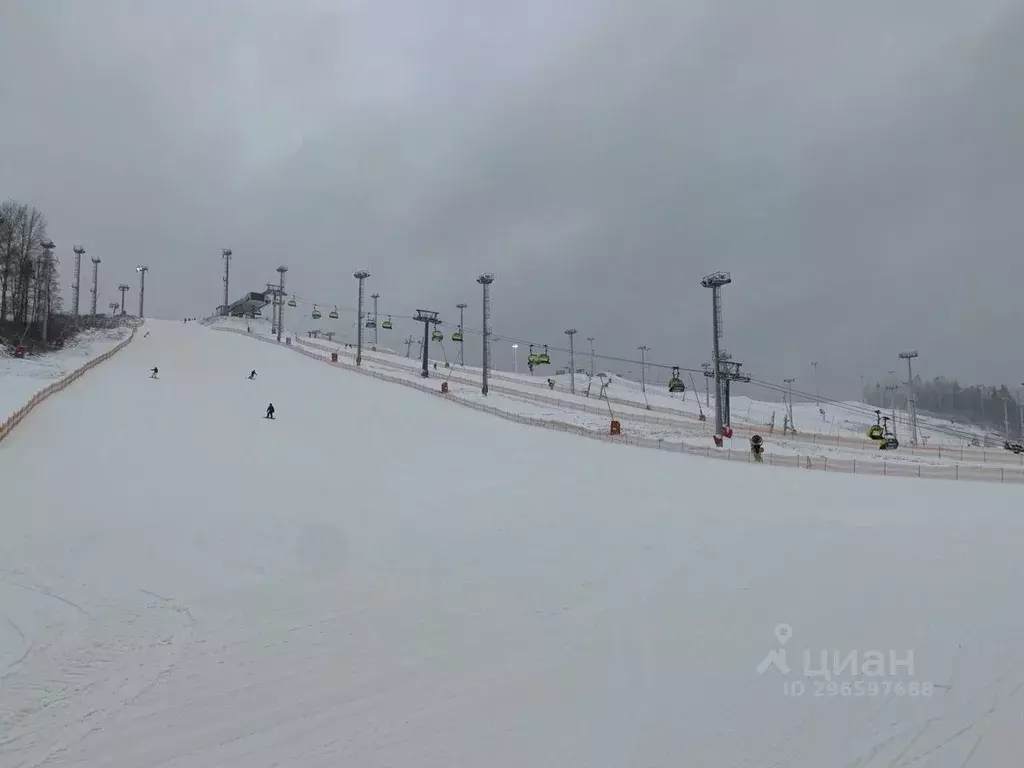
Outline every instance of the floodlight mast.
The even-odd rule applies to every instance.
[[[145,318],[144,311],[145,279],[146,272],[149,270],[149,267],[144,265],[137,266],[137,271],[140,276],[139,310],[139,319],[141,320]]]
[[[374,335],[374,347],[378,346],[378,329],[379,325],[378,320],[378,300],[381,294],[375,293],[370,296],[373,300]]]
[[[76,245],[73,249],[75,256],[75,264],[73,290],[73,302],[72,312],[77,319],[79,315],[80,293],[81,258],[86,252],[82,246]]]
[[[370,276],[370,272],[366,270],[361,270],[354,273],[354,277],[358,280],[357,328],[357,342],[356,365],[361,367],[361,356],[363,332],[363,312],[364,280]]]
[[[92,288],[91,291],[92,296],[91,303],[91,314],[96,317],[97,313],[98,287],[98,269],[101,262],[100,258],[97,256],[92,256],[91,259],[93,266]]]
[[[575,395],[575,383],[574,348],[573,338],[578,331],[574,328],[564,330],[565,334],[569,336],[570,350],[570,390],[571,394]]]
[[[907,397],[908,417],[910,422],[911,436],[911,442],[913,446],[918,446],[918,431],[916,409],[916,399],[913,386],[912,364],[912,360],[920,355],[915,349],[897,354],[900,359],[906,359],[908,367],[908,378],[907,382],[908,392]]]
[[[482,366],[482,394],[486,396],[488,392],[488,380],[490,365],[490,347],[489,343],[490,329],[490,286],[494,280],[494,275],[490,273],[484,273],[477,278],[477,282],[482,285],[482,311],[483,315],[482,346],[483,361]]]
[[[460,351],[459,355],[461,362],[464,368],[466,363],[464,353],[464,311],[468,305],[462,301],[456,305],[460,312],[459,328],[460,342]]]
[[[229,267],[233,252],[231,248],[222,248],[222,257],[224,261],[223,290],[223,314],[227,315],[229,303]]]
[[[130,290],[130,286],[124,283],[122,283],[117,286],[117,290],[121,293],[121,300],[120,304],[121,314],[123,317],[126,314],[125,293]]]
[[[715,417],[715,432],[716,444],[721,444],[724,426],[723,421],[721,376],[720,343],[722,335],[721,308],[721,287],[732,282],[730,272],[715,272],[702,279],[701,286],[712,289],[713,317],[713,364],[714,384],[716,392]]]
[[[46,254],[43,273],[45,292],[45,299],[42,330],[42,341],[45,343],[48,339],[48,324],[51,306],[51,279],[53,264],[53,251],[56,247],[52,240],[48,238],[40,243]]]

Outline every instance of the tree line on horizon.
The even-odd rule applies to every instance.
[[[0,335],[10,344],[24,344],[42,339],[43,319],[48,312],[51,317],[59,313],[62,307],[62,299],[59,276],[59,260],[54,250],[43,246],[49,242],[46,217],[36,207],[11,199],[0,202]]]

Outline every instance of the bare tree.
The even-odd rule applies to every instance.
[[[41,329],[43,316],[48,312],[52,315],[60,306],[60,289],[57,260],[43,245],[47,238],[45,217],[36,208],[11,200],[0,204],[0,324],[4,324],[10,316],[14,331],[20,338],[35,337]]]

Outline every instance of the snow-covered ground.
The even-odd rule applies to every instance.
[[[110,350],[129,335],[131,329],[126,326],[112,329],[100,329],[83,331],[63,349],[42,355],[19,358],[7,355],[0,351],[0,422],[31,399],[35,393],[84,365],[96,357]]]
[[[510,423],[280,349],[192,324],[150,322],[146,344],[133,344],[42,407],[0,449],[0,768],[51,766],[481,766],[703,766],[1016,767],[1024,750],[1024,615],[1019,609],[1024,521],[1019,514],[1019,487],[787,472],[616,446]],[[60,483],[42,481],[39,467],[60,467]],[[823,651],[838,672],[818,676]],[[268,401],[278,409],[274,422],[261,418]]]

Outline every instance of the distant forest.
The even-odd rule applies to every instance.
[[[1020,437],[1019,400],[1005,385],[999,387],[978,385],[962,386],[955,380],[937,377],[930,381],[923,381],[918,375],[914,381],[918,414],[929,413],[993,429],[1003,434],[1007,421],[1009,425],[1009,436]],[[878,382],[864,394],[867,402],[877,408],[886,409],[891,408],[894,396],[897,409],[906,409],[906,383],[891,381],[887,383]]]

